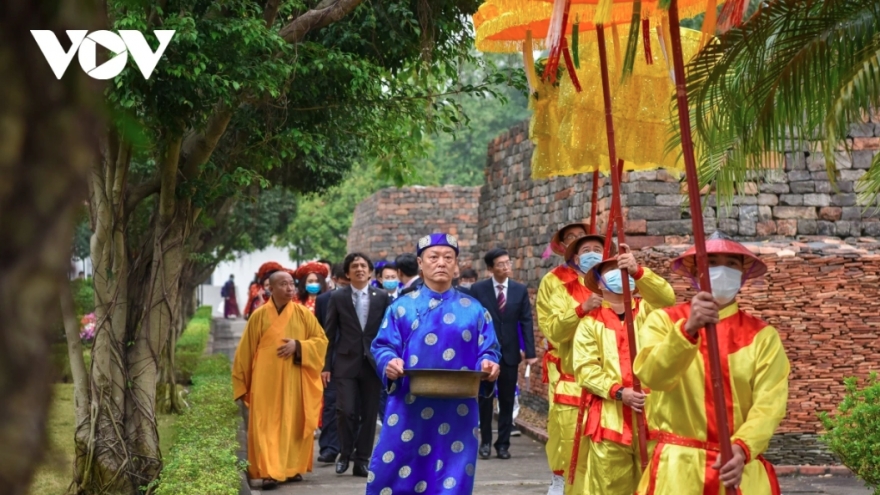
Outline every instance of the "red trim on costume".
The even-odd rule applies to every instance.
[[[572,268],[566,265],[559,265],[550,272],[562,282],[570,296],[577,302],[581,304],[590,298],[593,293],[580,282],[578,273]]]
[[[575,396],[557,393],[554,396],[553,402],[557,404],[565,405],[575,407],[580,407],[580,396]]]
[[[655,495],[656,483],[660,462],[661,453],[665,445],[662,441],[655,446],[655,447],[651,462],[649,482],[648,490],[646,495]]]
[[[609,391],[609,399],[612,399],[616,400],[615,396],[618,390],[624,387],[618,384],[613,384]]]
[[[644,271],[645,273],[644,267],[640,266],[639,265],[639,269],[633,274],[632,275],[634,279],[634,280],[640,280],[644,275]]]
[[[770,485],[771,491],[771,495],[781,495],[781,491],[777,475],[774,466],[761,455],[757,456],[757,460],[761,462],[764,467],[767,474]]]
[[[575,309],[576,315],[581,319],[585,317],[585,316],[590,313],[584,309],[582,305],[578,305]]]
[[[607,330],[614,332],[618,351],[619,367],[621,374],[621,383],[611,387],[611,394],[607,400],[614,401],[615,386],[619,388],[633,388],[633,377],[631,369],[627,331],[617,314],[610,308],[603,307],[593,311],[593,317],[605,326]],[[622,405],[623,419],[623,430],[620,432],[601,426],[601,417],[604,400],[594,400],[588,418],[588,422],[584,434],[591,437],[594,442],[600,442],[607,439],[625,445],[632,445],[633,427],[632,411],[630,407],[624,404]],[[636,299],[633,311],[634,317],[639,314],[641,299]]]
[[[554,475],[563,476],[564,476],[565,471],[563,470],[554,470],[553,473]]]
[[[680,327],[680,330],[685,338],[691,343],[695,345],[699,343],[699,338],[696,336],[691,336],[687,331],[685,328],[685,324]]]

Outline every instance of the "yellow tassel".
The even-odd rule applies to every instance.
[[[614,54],[615,58],[616,68],[615,68],[618,72],[622,70],[622,61],[620,49],[620,37],[617,24],[613,24],[611,28],[612,34],[612,39]]]
[[[529,86],[530,94],[533,94],[536,90],[538,77],[535,69],[532,34],[530,30],[526,32],[526,36],[523,45],[523,51],[524,69]]]
[[[613,0],[600,0],[597,7],[596,12],[594,19],[594,24],[602,24],[604,25],[610,23],[612,20],[611,10],[612,11]]]

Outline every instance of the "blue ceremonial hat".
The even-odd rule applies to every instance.
[[[421,256],[422,252],[429,247],[444,246],[453,248],[457,256],[459,253],[459,248],[458,241],[455,236],[443,233],[433,233],[420,239],[417,244],[417,256]]]

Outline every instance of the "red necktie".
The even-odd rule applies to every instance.
[[[500,284],[497,285],[498,292],[497,301],[499,309],[499,312],[504,312],[506,304],[506,299],[504,295],[504,286]]]

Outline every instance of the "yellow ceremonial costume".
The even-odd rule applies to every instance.
[[[236,352],[233,367],[233,379],[234,399],[242,398],[249,409],[248,442],[249,477],[253,479],[261,478],[281,481],[312,470],[314,437],[321,411],[323,388],[320,376],[328,342],[324,332],[307,307],[290,301],[279,314],[273,301],[260,307],[251,315]],[[284,344],[283,338],[296,340],[298,345],[295,356],[283,358],[277,356],[277,348]]]
[[[708,368],[708,354],[704,328],[693,340],[683,328],[690,314],[690,303],[652,313],[640,330],[641,349],[635,361],[634,372],[644,385],[652,390],[648,420],[651,439],[655,445],[651,461],[640,482],[637,493],[643,495],[722,495],[724,488],[713,465],[719,455],[718,436],[714,417],[716,407],[725,407],[732,433],[731,441],[743,449],[747,458],[738,495],[778,495],[780,491],[773,467],[760,456],[766,449],[775,430],[785,415],[790,367],[779,335],[773,327],[739,309],[735,302],[719,311],[720,322],[716,325],[726,397],[723,405],[714,404]]]
[[[565,476],[571,457],[581,389],[575,384],[572,354],[574,336],[582,317],[586,315],[581,306],[592,294],[583,284],[583,279],[576,270],[566,265],[561,265],[543,277],[537,293],[536,309],[539,328],[552,346],[544,355],[544,376],[549,378],[548,442],[545,447],[551,471],[556,475]]]
[[[574,343],[573,358],[577,384],[590,392],[593,396],[584,433],[586,439],[579,452],[576,476],[572,494],[586,493],[609,495],[631,495],[635,490],[641,470],[633,413],[631,409],[615,399],[617,389],[633,387],[626,325],[606,301],[602,307],[592,312],[580,322]],[[633,299],[633,314],[637,340],[640,327],[654,310],[675,305],[675,292],[666,280],[649,269],[642,267],[633,277],[642,299]]]

